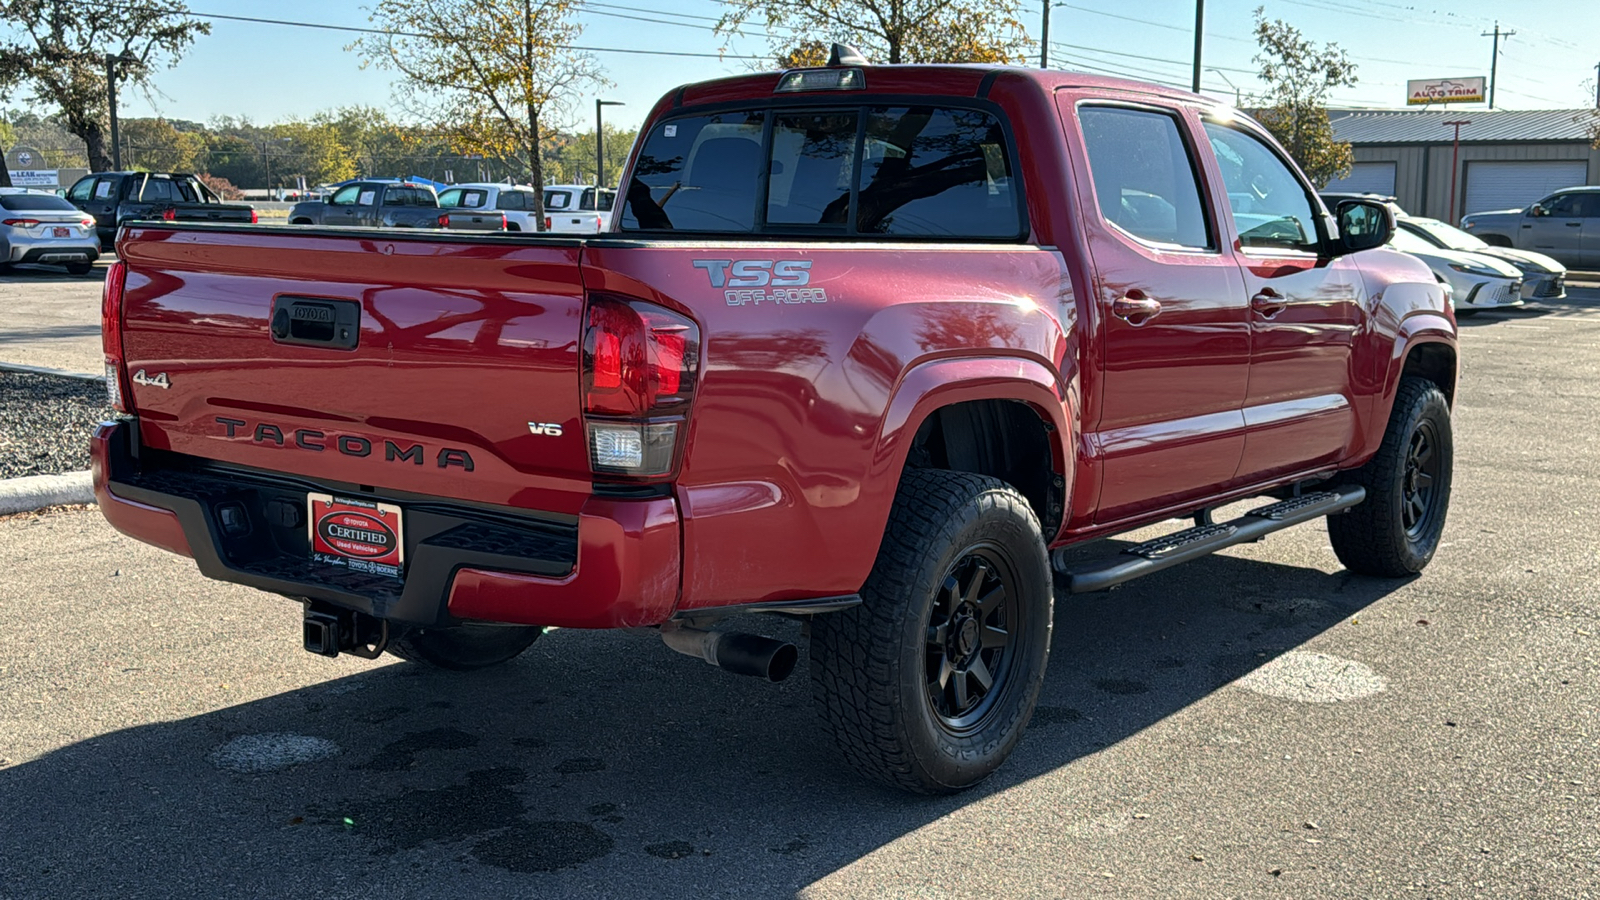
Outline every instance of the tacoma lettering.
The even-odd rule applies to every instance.
[[[343,435],[329,436],[322,431],[310,429],[292,429],[292,440],[286,440],[287,427],[267,422],[250,423],[246,420],[217,415],[213,420],[224,428],[224,437],[246,440],[253,443],[322,453],[330,447],[345,456],[360,458],[372,456],[375,441],[358,435]],[[426,456],[434,456],[438,468],[455,467],[468,472],[475,471],[475,464],[470,452],[464,449],[446,447],[431,451],[422,444],[402,445],[387,439],[382,442],[384,462],[423,465]]]

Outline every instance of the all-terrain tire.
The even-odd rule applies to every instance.
[[[977,784],[1000,766],[1016,746],[1037,702],[1048,659],[1053,613],[1052,575],[1038,521],[1027,501],[1012,487],[992,477],[943,470],[909,469],[902,478],[874,568],[861,592],[863,603],[845,611],[814,617],[811,633],[811,683],[823,726],[851,766],[867,777],[914,793],[950,794]],[[985,689],[977,666],[991,679]]]
[[[1453,445],[1449,406],[1437,384],[1423,378],[1407,377],[1400,383],[1380,450],[1364,466],[1348,475],[1348,479],[1367,488],[1366,500],[1349,511],[1328,518],[1329,539],[1339,560],[1353,573],[1383,577],[1404,577],[1421,571],[1431,560],[1438,547],[1448,509],[1452,481]]]
[[[514,626],[466,624],[446,628],[432,629],[414,628],[391,640],[387,646],[388,653],[405,660],[430,665],[437,668],[460,671],[483,669],[509,661],[524,651],[542,635],[542,628],[535,626]]]

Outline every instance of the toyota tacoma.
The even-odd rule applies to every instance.
[[[1096,591],[1304,522],[1325,518],[1333,550],[1352,573],[1399,578],[1421,571],[1438,549],[1451,489],[1457,330],[1442,289],[1422,262],[1383,247],[1395,224],[1382,203],[1347,199],[1331,214],[1278,144],[1250,118],[1208,99],[1147,84],[1068,72],[950,65],[874,66],[841,47],[825,67],[729,78],[672,89],[651,112],[630,155],[613,224],[593,238],[143,222],[125,225],[103,299],[108,390],[122,417],[93,436],[95,490],[106,519],[129,536],[193,558],[204,575],[282,595],[304,604],[304,647],[470,670],[511,660],[550,628],[656,628],[669,646],[737,673],[780,679],[798,663],[794,645],[728,629],[725,618],[756,612],[802,618],[820,724],[861,774],[918,793],[956,792],[990,775],[1017,746],[1044,684],[1056,594]],[[1062,551],[1181,516],[1195,522],[1151,541]],[[1224,520],[1213,511],[1254,497],[1248,511]]]

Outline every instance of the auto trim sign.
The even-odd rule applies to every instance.
[[[1482,102],[1485,98],[1486,79],[1481,76],[1448,79],[1412,80],[1407,81],[1407,105],[1415,105]]]

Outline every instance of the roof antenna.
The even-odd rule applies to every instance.
[[[828,67],[847,66],[859,66],[868,65],[869,61],[859,49],[851,45],[840,43],[832,43],[828,63]]]

